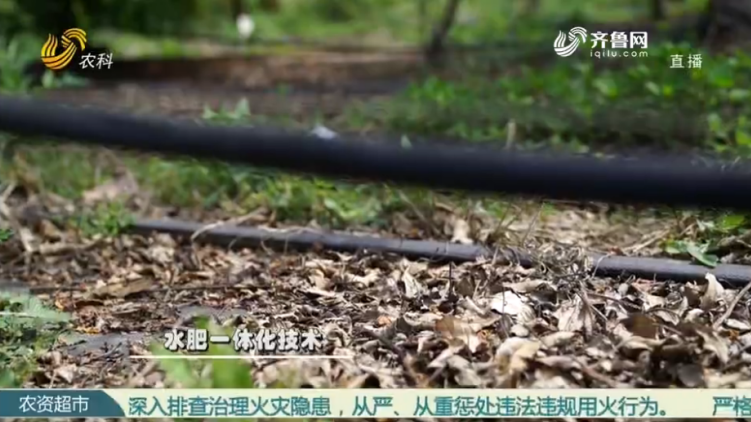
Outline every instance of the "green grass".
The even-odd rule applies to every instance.
[[[751,57],[741,52],[720,59],[687,44],[680,45],[664,44],[650,49],[649,59],[630,59],[626,66],[611,70],[595,68],[587,55],[575,60],[562,60],[543,70],[528,68],[490,80],[469,75],[459,81],[433,78],[413,86],[404,94],[376,105],[368,104],[352,110],[347,117],[352,128],[367,126],[399,135],[447,136],[480,143],[509,144],[525,149],[543,148],[582,152],[621,150],[644,146],[669,150],[691,150],[732,159],[751,157],[750,92]],[[695,212],[692,220],[699,229],[669,237],[664,243],[664,253],[691,258],[707,266],[716,266],[719,257],[715,253],[729,238],[736,237],[751,229],[751,219],[741,213]],[[701,69],[670,69],[671,55],[703,54]]]
[[[518,72],[493,79],[466,77],[460,81],[432,78],[413,86],[404,94],[375,106],[369,105],[351,110],[349,118],[353,125],[369,124],[396,133],[449,136],[480,142],[507,142],[510,122],[514,124],[515,142],[523,146],[560,144],[577,149],[588,149],[605,144],[627,146],[647,142],[652,146],[669,147],[696,147],[717,152],[748,155],[751,151],[749,117],[751,91],[747,90],[751,58],[741,52],[727,59],[713,59],[706,53],[687,45],[667,45],[650,48],[650,58],[630,58],[627,66],[617,69],[597,69],[588,55],[576,60],[561,60],[542,70],[522,67]],[[702,54],[705,60],[701,69],[670,69],[670,57],[675,54]]]
[[[36,367],[37,359],[46,351],[50,349],[60,335],[67,330],[68,315],[47,308],[37,298],[0,291],[0,351],[0,388],[6,388],[19,387],[32,374]]]
[[[69,330],[68,322],[70,318],[67,314],[48,308],[38,298],[0,287],[0,388],[18,388],[36,371],[38,359],[54,345],[58,337]],[[0,245],[9,241],[15,236],[13,230],[0,226]]]
[[[164,359],[159,361],[159,366],[165,373],[168,384],[182,388],[208,388],[241,389],[254,388],[254,383],[251,377],[250,366],[244,360],[208,360],[200,361]],[[226,335],[233,335],[226,329],[218,326],[208,318],[202,317],[196,321],[195,328],[208,330],[211,335],[219,334]],[[207,353],[212,356],[221,356],[238,355],[231,345],[213,345]],[[150,348],[152,353],[156,356],[173,355],[174,353],[165,349],[162,342],[155,342]]]
[[[379,184],[354,184],[234,166],[222,163],[209,163],[190,160],[167,160],[156,157],[138,157],[131,154],[123,154],[123,161],[136,177],[142,189],[153,194],[153,199],[162,204],[208,209],[222,208],[235,213],[243,213],[262,207],[268,208],[279,222],[303,224],[312,220],[329,227],[341,229],[353,225],[364,225],[383,229],[389,226],[396,212],[417,219],[419,214],[430,213],[435,202],[458,203],[461,207],[473,198],[457,196],[453,198],[419,189],[397,188]],[[83,192],[111,179],[115,174],[108,173],[94,151],[82,148],[49,145],[17,147],[15,154],[25,162],[24,170],[33,173],[23,178],[36,180],[36,188],[73,199],[80,199]],[[81,225],[86,233],[116,233],[123,215],[116,210],[105,210],[102,215]],[[492,212],[502,216],[505,208],[501,201],[475,199]],[[10,170],[19,171],[18,166],[8,165],[0,169],[0,174],[12,179]]]

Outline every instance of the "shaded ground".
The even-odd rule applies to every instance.
[[[292,79],[278,75],[279,68],[293,68],[292,62],[269,62],[262,72],[253,74],[242,89],[236,80],[228,80],[220,86],[205,77],[213,72],[195,69],[195,83],[175,82],[111,82],[87,88],[69,88],[46,90],[41,93],[43,97],[65,102],[126,110],[138,113],[197,118],[204,116],[206,107],[216,110],[233,107],[241,101],[247,101],[251,124],[282,125],[306,129],[319,122],[354,131],[348,112],[357,107],[377,104],[394,96],[407,87],[408,82],[426,76],[412,55],[400,53],[390,56],[384,53],[376,54],[380,63],[369,66],[370,78],[356,71],[362,62],[367,62],[369,55],[327,53],[321,56],[310,54],[316,61],[305,66],[307,74],[303,77],[298,71]],[[654,213],[613,212],[610,207],[597,207],[589,209],[558,203],[541,211],[539,205],[532,202],[518,201],[517,208],[499,217],[482,209],[472,211],[467,215],[454,215],[458,210],[450,205],[442,207],[443,211],[429,216],[407,216],[406,222],[400,222],[398,217],[386,225],[388,231],[399,236],[445,238],[467,237],[475,242],[497,237],[499,227],[503,241],[540,238],[607,252],[627,251],[633,254],[652,254],[660,252],[657,242],[673,231],[685,230],[689,224],[679,218],[660,218]],[[213,220],[233,217],[225,214],[196,215],[188,210],[184,217]],[[368,139],[379,139],[378,128],[356,127]],[[338,82],[337,86],[311,85],[311,73],[317,80]],[[390,63],[403,60],[404,66],[393,69]],[[232,74],[231,65],[220,72]]]
[[[251,369],[256,386],[421,387],[669,387],[745,388],[751,380],[748,368],[751,325],[747,301],[710,278],[685,285],[634,279],[599,279],[584,276],[581,249],[649,256],[663,252],[659,242],[673,233],[698,229],[696,221],[678,214],[668,218],[656,211],[618,210],[600,206],[582,207],[561,203],[543,207],[533,201],[513,201],[504,216],[475,206],[463,211],[451,204],[432,203],[432,214],[394,212],[381,228],[351,226],[350,230],[416,238],[432,238],[460,242],[484,242],[526,247],[549,265],[531,270],[482,262],[453,266],[410,261],[395,257],[354,256],[328,253],[295,254],[256,250],[230,251],[214,247],[182,244],[166,236],[134,237],[109,232],[92,234],[58,221],[24,219],[24,206],[36,201],[62,209],[85,211],[104,199],[107,189],[128,195],[142,216],[178,216],[210,223],[238,215],[237,210],[174,209],[150,200],[145,188],[104,185],[84,192],[82,203],[68,202],[42,191],[20,198],[5,198],[23,234],[0,245],[3,259],[0,280],[15,281],[57,309],[69,313],[77,336],[64,336],[29,381],[28,386],[138,386],[187,385],[205,378],[206,366],[196,365],[178,378],[174,367],[129,358],[147,352],[149,338],[161,342],[172,327],[191,326],[195,313],[215,315],[216,323],[230,333],[237,327],[279,329],[320,330],[327,340],[321,352],[352,359],[256,361]],[[144,86],[130,85],[44,92],[46,98],[172,116],[201,117],[205,106],[233,105],[245,98],[252,113],[273,119],[282,116],[301,126],[321,116],[331,120],[356,103],[387,97],[397,83],[384,86],[351,83],[349,92],[332,92],[212,89],[163,84]],[[268,210],[260,210],[244,224],[289,227],[289,223]],[[221,371],[237,371],[243,364],[235,361]]]
[[[194,378],[166,379],[157,365],[128,358],[145,352],[143,340],[153,337],[160,342],[172,327],[189,326],[195,313],[211,314],[230,331],[235,327],[320,330],[327,340],[319,351],[351,359],[257,361],[251,369],[256,386],[421,387],[522,387],[555,388],[636,386],[640,387],[745,388],[751,380],[748,370],[749,319],[747,302],[737,302],[737,292],[726,290],[710,277],[703,285],[683,285],[636,280],[619,281],[581,277],[584,266],[575,249],[547,245],[539,251],[557,264],[530,270],[481,262],[455,266],[439,266],[392,257],[370,257],[335,254],[284,254],[261,251],[229,251],[208,246],[182,246],[165,236],[147,238],[125,236],[71,253],[46,253],[32,259],[23,278],[31,289],[55,307],[72,314],[72,325],[81,336],[65,336],[30,383],[38,387],[161,386]],[[12,278],[23,268],[5,266],[1,277]],[[18,245],[14,242],[5,246],[6,259]],[[73,248],[75,239],[63,234],[63,241]]]
[[[298,89],[285,93],[284,88],[259,90],[209,87],[195,89],[179,83],[169,83],[145,85],[121,83],[114,86],[97,87],[84,89],[78,88],[51,90],[44,93],[44,97],[60,101],[132,111],[140,113],[182,117],[200,118],[205,108],[219,109],[223,107],[233,107],[241,100],[246,99],[252,113],[272,117],[287,117],[297,120],[314,116],[329,118],[340,115],[347,107],[355,102],[387,97],[389,91],[398,91],[405,83],[397,82],[387,84],[373,84],[369,91],[367,83],[358,85],[356,90],[347,91],[346,87],[340,92],[318,92],[312,89]]]
[[[457,266],[435,266],[397,258],[362,257],[333,254],[284,254],[260,251],[229,251],[212,247],[180,246],[168,237],[139,238],[121,236],[95,244],[58,222],[28,221],[25,241],[48,246],[35,257],[24,264],[24,247],[19,239],[4,244],[3,280],[23,280],[22,285],[61,311],[71,314],[77,336],[65,336],[45,359],[30,383],[36,386],[159,386],[176,382],[151,361],[130,360],[129,355],[146,353],[148,339],[163,343],[165,333],[175,326],[190,326],[193,313],[218,315],[218,324],[231,329],[238,325],[322,330],[330,342],[322,352],[353,356],[355,360],[256,362],[252,370],[256,385],[312,386],[537,386],[554,385],[613,386],[619,383],[634,385],[666,385],[680,382],[673,375],[642,379],[632,367],[611,369],[609,362],[619,357],[612,345],[621,341],[604,335],[613,328],[591,317],[605,307],[574,311],[588,326],[567,328],[550,314],[550,309],[580,306],[575,292],[582,288],[575,276],[583,264],[575,253],[581,248],[615,250],[636,245],[635,254],[650,250],[648,235],[671,224],[654,218],[620,219],[598,209],[564,208],[538,214],[539,205],[520,202],[507,220],[499,220],[479,210],[470,218],[445,210],[424,221],[397,217],[383,235],[438,238],[459,241],[481,241],[502,224],[501,237],[506,243],[525,244],[541,256],[551,256],[561,267],[536,270],[500,267],[491,262]],[[518,309],[495,312],[499,309],[499,293],[512,282],[522,282],[510,298]],[[613,280],[593,280],[587,289],[610,295],[619,284]],[[600,340],[607,371],[597,366],[602,357],[587,357],[585,345]],[[209,222],[230,216],[223,212],[205,214],[188,211],[181,214]],[[169,211],[157,206],[143,209],[144,216],[163,216]],[[570,378],[567,373],[583,359],[582,376]],[[262,212],[251,224],[262,225],[272,223]],[[632,292],[634,306],[642,306],[638,294]],[[712,373],[706,381],[716,383],[720,373]],[[539,348],[542,367],[532,357]],[[495,357],[506,363],[499,367],[492,364]]]
[[[405,87],[410,75],[401,78],[373,80],[346,80],[337,88],[286,85],[281,88],[255,89],[219,86],[202,83],[191,86],[183,83],[119,83],[83,88],[54,89],[42,92],[43,97],[65,102],[126,110],[138,113],[197,118],[202,116],[207,106],[215,110],[225,107],[230,109],[243,100],[247,101],[251,115],[251,123],[292,126],[303,129],[310,128],[317,122],[333,123],[337,128],[351,126],[342,120],[349,118],[347,112],[360,105],[374,104],[398,94]],[[516,241],[526,236],[531,240],[537,237],[604,251],[628,250],[633,253],[655,253],[654,247],[659,235],[683,224],[677,219],[658,218],[650,213],[630,217],[612,212],[607,206],[583,210],[577,205],[555,204],[556,209],[548,208],[540,213],[540,206],[532,202],[518,201],[518,209],[509,212],[500,219],[481,209],[464,216],[452,215],[456,210],[450,206],[427,219],[432,221],[414,221],[413,215],[406,224],[393,219],[387,230],[399,236],[437,237],[449,240],[456,235],[457,225],[468,225],[466,236],[477,241],[485,241],[492,232],[500,227],[504,231],[516,233]],[[358,127],[366,139],[379,139],[380,135],[365,127]],[[232,216],[212,213],[209,219],[224,219]],[[184,217],[203,220],[208,217],[189,213]],[[325,74],[325,67],[316,73]]]

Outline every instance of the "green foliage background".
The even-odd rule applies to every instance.
[[[120,31],[137,33],[147,35],[169,35],[192,34],[199,25],[205,26],[208,20],[231,20],[231,2],[227,0],[163,0],[159,1],[135,0],[0,0],[0,35],[7,35],[25,31],[59,33],[70,27],[93,28],[115,28]],[[306,12],[297,14],[332,22],[348,22],[373,13],[376,9],[392,7],[397,0],[384,0],[380,1],[368,0],[345,1],[341,0],[314,0],[316,1],[292,2],[291,8]],[[247,10],[259,6],[254,2],[244,1]],[[282,1],[283,7],[289,9],[289,2]]]
[[[196,0],[168,0],[158,1],[136,0],[121,1],[113,0],[9,0],[2,2],[4,6],[0,7],[0,27],[4,28],[6,35],[24,30],[59,33],[70,27],[114,27],[122,30],[154,35],[166,33],[185,33],[190,30],[197,17],[210,14],[211,10],[227,6],[225,2],[215,2]]]

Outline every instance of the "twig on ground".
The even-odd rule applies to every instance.
[[[576,363],[579,367],[578,369],[586,376],[592,379],[600,382],[607,385],[610,388],[624,388],[624,385],[613,379],[599,372],[592,367],[585,364],[581,361],[575,357],[571,357],[572,361]]]
[[[410,369],[408,356],[405,352],[384,336],[372,331],[366,329],[361,332],[376,340],[385,347],[395,354],[396,354],[405,370],[404,374],[405,380],[412,388],[419,387],[418,380],[414,378],[411,370]]]
[[[40,255],[48,256],[58,255],[75,252],[82,252],[90,250],[104,243],[102,239],[87,242],[83,244],[52,243],[46,243],[39,246],[38,251]]]
[[[214,223],[206,225],[201,228],[192,234],[190,240],[194,241],[202,234],[206,232],[223,226],[230,225],[238,225],[257,218],[261,217],[266,210],[262,208],[255,210],[252,212],[245,215]]]
[[[38,318],[38,316],[26,313],[20,312],[19,312],[0,311],[0,317],[13,317],[34,318]]]
[[[511,148],[514,144],[516,140],[517,127],[516,123],[513,119],[508,121],[507,127],[506,148]]]
[[[732,302],[728,305],[727,310],[713,323],[713,327],[716,331],[728,317],[729,318],[732,313],[744,295],[751,290],[751,283],[748,283],[737,293]]]
[[[666,229],[661,231],[656,234],[644,238],[638,243],[634,245],[628,247],[624,249],[624,253],[632,254],[641,251],[641,250],[650,246],[662,239],[670,233],[670,229]]]
[[[33,238],[30,232],[20,224],[7,204],[7,201],[10,197],[17,186],[13,183],[9,184],[0,197],[0,216],[4,217],[17,233],[20,240],[24,248],[27,266],[29,263],[29,258],[36,250],[33,244]]]
[[[527,241],[533,230],[540,217],[546,201],[541,201],[538,208],[523,237],[521,243],[521,247],[525,246]]]

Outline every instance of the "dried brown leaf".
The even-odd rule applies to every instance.
[[[327,278],[322,270],[316,268],[309,271],[307,275],[308,281],[313,284],[314,287],[320,290],[328,290],[333,284],[330,278]]]
[[[309,288],[304,290],[305,293],[315,296],[330,298],[334,298],[338,297],[337,293],[325,290],[317,289],[319,288]]]
[[[715,276],[708,272],[705,277],[707,282],[706,290],[704,294],[701,298],[700,305],[702,309],[707,310],[714,308],[723,297],[724,295],[724,290],[723,286],[719,283]]]
[[[529,342],[538,343],[540,342],[533,340],[515,337],[510,337],[505,340],[501,344],[496,351],[496,358],[510,358],[518,349],[522,347]]]
[[[588,334],[592,332],[594,324],[594,317],[590,308],[584,304],[581,298],[577,295],[573,300],[568,301],[561,305],[559,309],[554,314],[558,322],[557,326],[559,331],[579,331]]]
[[[667,300],[663,297],[653,295],[645,292],[641,292],[641,298],[644,303],[644,312],[658,307],[663,307]]]
[[[653,318],[646,314],[640,313],[634,313],[621,322],[625,328],[635,335],[647,339],[657,339],[659,332],[659,326]]]
[[[517,293],[528,293],[532,292],[536,290],[542,286],[548,286],[553,287],[550,283],[544,280],[536,279],[529,279],[520,282],[507,284],[505,286]]]
[[[83,193],[82,198],[85,203],[92,204],[99,202],[106,202],[134,195],[138,192],[138,186],[133,176],[125,171],[121,176],[93,188]]]
[[[454,218],[452,226],[452,235],[451,242],[454,243],[466,244],[468,245],[474,243],[470,237],[470,226],[465,220],[458,218]]]
[[[105,285],[96,289],[93,293],[95,297],[109,297],[126,298],[132,295],[148,291],[154,287],[155,281],[152,279],[143,277],[133,280],[125,280],[113,284]]]
[[[705,387],[704,370],[702,366],[695,364],[680,364],[677,369],[677,377],[685,387],[692,388],[700,388]]]
[[[460,352],[464,349],[464,345],[459,346],[450,346],[444,349],[444,350],[426,366],[431,369],[439,369],[444,367],[448,364],[448,360],[453,356]]]
[[[397,274],[397,278],[404,291],[404,296],[408,299],[413,299],[417,297],[422,293],[424,289],[423,285],[419,282],[407,271],[401,271]]]
[[[72,383],[78,370],[78,367],[73,364],[67,364],[54,369],[54,376],[62,380],[67,383]]]
[[[497,313],[513,316],[518,315],[524,311],[525,305],[524,301],[521,296],[514,292],[509,290],[507,290],[494,296],[491,300],[490,308]]]
[[[671,325],[676,325],[680,323],[684,314],[685,314],[689,307],[689,300],[685,297],[681,297],[680,299],[672,303],[666,301],[666,305],[664,309],[655,309],[651,314],[665,322]]]
[[[347,281],[361,288],[366,288],[372,285],[380,279],[381,275],[379,271],[374,270],[372,271],[368,271],[364,276],[352,274],[348,274]]]
[[[723,366],[728,363],[730,356],[728,345],[725,339],[719,336],[715,332],[710,329],[696,325],[695,324],[696,333],[703,338],[703,349],[715,355]]]
[[[467,346],[468,350],[473,353],[476,352],[479,347],[484,341],[477,333],[482,329],[481,325],[469,323],[452,316],[445,316],[435,323],[436,330],[447,339],[460,342]]]
[[[158,263],[164,265],[174,262],[175,251],[173,247],[166,246],[157,244],[150,247],[146,250],[146,254],[152,262]]]
[[[532,341],[528,341],[521,344],[511,356],[509,362],[508,368],[511,373],[519,373],[523,372],[527,369],[530,360],[534,359],[541,346],[541,342]]]
[[[723,323],[726,327],[742,332],[751,331],[751,325],[747,322],[736,319],[730,318]]]
[[[459,386],[466,387],[480,387],[484,385],[484,381],[473,368],[471,363],[466,359],[458,355],[454,354],[447,359],[447,366],[455,371],[454,378]]]
[[[567,345],[576,337],[576,333],[569,331],[559,331],[548,335],[541,338],[540,340],[543,345],[549,348],[555,348]]]

